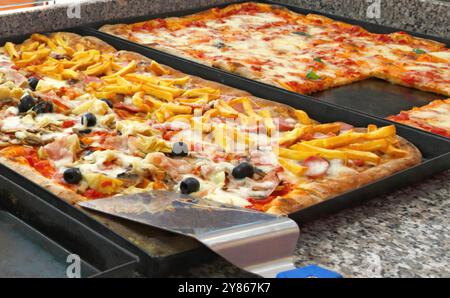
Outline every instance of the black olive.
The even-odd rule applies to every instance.
[[[97,122],[96,117],[94,114],[90,113],[87,113],[83,115],[81,119],[81,124],[88,127],[95,126]]]
[[[234,168],[232,172],[232,176],[237,179],[243,179],[247,177],[249,177],[249,178],[253,176],[255,171],[254,167],[249,163],[245,162],[243,162]]]
[[[85,129],[83,130],[79,130],[78,133],[81,134],[88,134],[92,132],[92,129]]]
[[[106,103],[109,107],[110,108],[112,109],[113,108],[113,104],[111,100],[110,102],[110,100],[105,98],[100,98],[102,99],[98,99]]]
[[[33,112],[34,110],[37,114],[46,113],[52,113],[53,111],[53,107],[52,103],[45,101],[39,101],[33,108]]]
[[[35,106],[36,100],[30,95],[24,95],[26,96],[22,97],[18,106],[19,113],[24,113],[28,111],[34,107]]]
[[[40,80],[35,77],[31,77],[29,78],[28,79],[28,83],[30,87],[33,91],[37,89],[36,88],[39,82],[39,81]]]
[[[182,194],[188,194],[199,191],[200,185],[200,184],[198,180],[192,177],[191,177],[183,180],[180,184],[180,190]]]
[[[93,153],[95,152],[91,150],[87,150],[83,152],[84,157],[85,156],[88,156],[92,154]]]
[[[189,151],[188,146],[186,143],[182,142],[177,142],[173,144],[172,149],[172,156],[180,157],[184,157],[188,155]]]
[[[77,168],[68,168],[70,169],[65,170],[63,176],[65,181],[70,184],[76,184],[80,182],[82,178],[82,176],[81,171]]]

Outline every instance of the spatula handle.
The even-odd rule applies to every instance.
[[[343,278],[343,276],[336,272],[320,267],[316,265],[308,265],[310,266],[303,267],[288,271],[281,272],[277,274],[276,278]]]

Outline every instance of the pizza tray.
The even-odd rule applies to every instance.
[[[96,36],[119,50],[134,51],[185,73],[198,76],[208,80],[216,81],[235,88],[247,91],[255,96],[285,104],[305,111],[314,119],[323,123],[343,121],[358,127],[367,127],[370,123],[379,126],[396,125],[398,134],[417,146],[422,153],[424,158],[421,164],[357,189],[338,196],[332,199],[294,213],[289,216],[301,223],[313,220],[320,216],[348,207],[354,203],[362,202],[368,198],[384,194],[399,188],[422,180],[436,173],[450,169],[450,140],[446,138],[381,118],[336,105],[328,102],[319,100],[255,81],[178,57],[156,50],[107,34],[91,28],[79,28],[75,34]]]
[[[179,272],[190,267],[213,259],[216,255],[192,239],[150,228],[144,225],[97,214],[85,212],[63,200],[9,168],[0,164],[0,178],[15,182],[1,187],[0,191],[6,187],[12,191],[17,190],[19,185],[28,191],[72,218],[114,242],[119,246],[137,256],[139,260],[137,267],[138,272],[147,276],[162,276],[175,272]],[[287,104],[306,111],[313,118],[321,122],[345,121],[354,125],[363,127],[372,124],[383,126],[392,124],[392,122],[337,106],[333,104],[317,100],[278,88],[250,80],[216,69],[154,50],[98,31],[91,28],[74,28],[66,30],[82,35],[96,36],[120,50],[134,51],[191,75],[195,75],[253,93],[253,95]],[[290,217],[301,224],[355,205],[371,198],[422,180],[434,174],[450,168],[450,142],[446,139],[402,125],[397,125],[399,134],[413,143],[422,151],[424,159],[421,164],[381,180],[338,196],[334,198],[290,215]],[[10,41],[22,42],[27,36],[7,39]],[[32,206],[26,206],[23,210],[32,210]]]
[[[132,275],[137,262],[136,257],[86,226],[66,215],[10,180],[0,176],[0,278],[18,277],[22,278],[39,277],[53,278],[80,277],[123,277]],[[78,255],[79,259],[79,270],[69,266],[73,264]]]
[[[444,95],[421,91],[416,89],[395,85],[381,79],[371,78],[348,85],[334,88],[307,96],[300,96],[299,98],[319,99],[321,101],[378,117],[385,118],[391,115],[395,115],[404,110],[408,110],[414,107],[423,106],[434,100],[445,98]],[[399,31],[403,31],[420,38],[424,38],[437,41],[445,44],[450,48],[450,39],[441,38],[412,32],[353,19],[338,16],[317,11],[300,8],[295,6],[271,1],[250,1],[277,5],[285,7],[290,10],[298,13],[305,14],[313,13],[323,15],[333,19],[360,26],[373,33],[386,34]],[[105,24],[132,23],[157,18],[175,17],[183,16],[199,12],[215,7],[221,8],[236,3],[251,2],[249,1],[233,1],[220,5],[216,5],[205,8],[200,8],[181,11],[163,14],[142,16],[138,17],[119,19],[92,24],[92,28],[99,28]],[[155,51],[163,53],[161,51],[152,49]],[[284,90],[286,90],[279,87],[272,86]]]

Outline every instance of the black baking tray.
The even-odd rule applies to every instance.
[[[73,263],[73,259],[67,257],[74,254],[80,258],[80,277],[124,277],[133,276],[138,259],[133,255],[108,239],[60,211],[34,194],[8,179],[0,175],[0,277],[40,277],[63,278],[68,277],[66,272],[75,273],[68,266]]]
[[[380,79],[372,78],[346,85],[338,87],[304,97],[319,99],[324,102],[339,106],[378,117],[384,118],[391,115],[395,115],[404,110],[408,110],[413,107],[426,105],[434,100],[444,98],[444,95],[426,92],[398,85],[395,85]],[[258,2],[272,4],[285,7],[292,11],[303,14],[307,14],[311,13],[323,15],[333,19],[360,26],[373,33],[385,34],[394,32],[403,31],[420,38],[424,38],[434,40],[445,44],[450,48],[450,39],[443,38],[421,34],[371,23],[298,7],[273,1],[233,1],[220,5],[216,5],[205,8],[187,10],[169,13],[128,18],[93,23],[90,27],[97,28],[105,24],[133,23],[156,18],[163,18],[175,16],[183,16],[199,12],[214,7],[225,7],[231,4],[247,2]],[[272,86],[280,89],[280,87]]]
[[[67,30],[83,35],[91,35],[99,37],[118,49],[135,51],[186,73],[223,83],[241,89],[246,90],[257,96],[287,104],[306,111],[315,119],[322,122],[345,121],[356,126],[366,126],[370,124],[375,124],[380,126],[392,124],[390,122],[379,118],[356,112],[325,102],[260,83],[167,54],[108,35],[91,28],[78,28]],[[450,168],[450,143],[445,139],[409,127],[398,125],[399,134],[414,143],[423,153],[424,159],[421,164],[371,184],[352,191],[317,205],[292,214],[291,217],[299,223],[303,223],[357,204],[375,196],[383,194],[402,186],[412,184],[436,173]],[[138,271],[144,275],[153,276],[160,276],[185,269],[192,265],[200,263],[210,259],[215,256],[204,247],[197,245],[188,249],[166,256],[151,255],[140,246],[127,237],[121,236],[106,224],[97,220],[90,214],[79,209],[60,199],[40,186],[32,182],[6,166],[0,164],[0,176],[13,181],[63,212],[67,214],[139,257]],[[23,41],[23,37],[15,39],[7,39],[17,42]],[[179,241],[188,241],[188,238],[183,238]]]
[[[258,82],[181,58],[131,42],[99,31],[92,28],[79,28],[75,32],[81,35],[87,35],[96,36],[119,50],[127,50],[136,52],[188,74],[194,75],[247,91],[255,96],[285,104],[305,111],[314,119],[323,123],[339,121],[343,121],[358,127],[366,127],[370,124],[381,126],[391,125],[393,122],[378,117],[372,116],[326,102],[318,100],[279,88]],[[432,134],[407,126],[394,123],[397,127],[398,134],[417,146],[424,156],[421,164],[375,182],[340,195],[334,198],[291,214],[290,217],[300,223],[304,223],[315,219],[326,214],[332,213],[368,199],[420,181],[436,173],[450,169],[450,141],[446,138]]]

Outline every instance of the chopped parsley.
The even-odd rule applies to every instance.
[[[413,52],[420,55],[421,54],[426,54],[426,51],[422,50],[423,49],[415,48],[417,49],[413,49]]]
[[[294,34],[307,37],[311,37],[313,36],[305,32],[300,31],[296,31],[292,33]]]
[[[311,69],[307,72],[306,77],[310,80],[317,80],[321,78],[317,73],[315,73],[313,69]]]
[[[313,59],[315,61],[320,63],[324,63],[321,57],[317,57]]]

